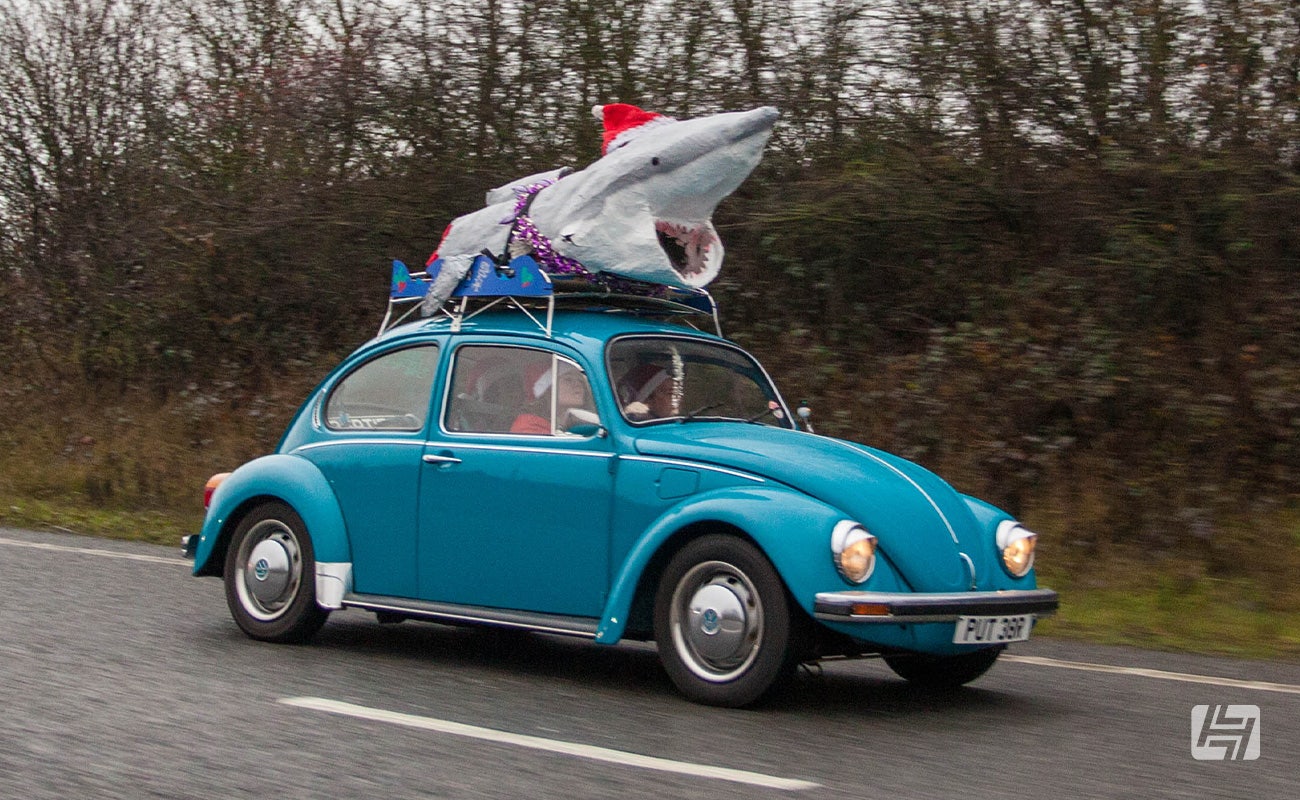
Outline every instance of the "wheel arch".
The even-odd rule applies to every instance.
[[[627,638],[645,640],[653,638],[653,619],[655,595],[663,573],[668,564],[677,553],[693,541],[707,535],[718,534],[734,536],[762,549],[745,530],[733,524],[717,520],[700,520],[688,524],[673,533],[653,554],[639,576],[627,615],[627,624],[623,636]]]
[[[212,546],[202,567],[196,567],[194,575],[223,577],[227,551],[234,531],[246,516],[254,509],[265,503],[283,501],[277,496],[265,494],[247,498],[231,511],[217,532],[217,537]]]
[[[641,638],[651,633],[655,590],[666,566],[675,554],[692,541],[705,535],[719,533],[736,536],[754,546],[772,565],[782,581],[793,608],[810,615],[814,587],[836,578],[829,554],[829,535],[835,523],[844,518],[843,512],[806,495],[780,487],[733,487],[688,498],[662,515],[645,532],[624,559],[612,587],[595,640],[611,645],[623,638]]]
[[[267,502],[280,502],[286,504],[299,515],[307,529],[317,562],[348,562],[351,558],[346,526],[341,510],[327,480],[314,464],[298,456],[278,454],[263,457],[247,463],[231,474],[218,488],[212,498],[196,553],[193,574],[197,576],[221,576],[224,571],[225,554],[234,530],[250,511]]]

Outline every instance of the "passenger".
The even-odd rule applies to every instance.
[[[585,377],[580,371],[567,364],[560,364],[558,390],[555,399],[556,425],[554,430],[549,419],[551,411],[551,371],[547,369],[539,374],[528,386],[532,400],[530,407],[518,416],[510,430],[515,433],[548,435],[567,429],[570,425],[598,422]]]

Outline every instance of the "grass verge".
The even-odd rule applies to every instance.
[[[1177,577],[1153,571],[1145,584],[1089,587],[1047,584],[1057,588],[1061,596],[1061,611],[1037,625],[1034,635],[1107,644],[1258,659],[1300,659],[1300,609],[1263,602],[1265,591],[1252,580],[1203,578],[1188,585]]]
[[[199,532],[203,515],[152,510],[130,511],[102,509],[41,500],[0,497],[0,524],[10,527],[60,531],[61,532],[179,546],[181,536]]]

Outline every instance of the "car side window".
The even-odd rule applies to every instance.
[[[564,435],[583,430],[583,426],[599,426],[599,421],[586,375],[576,363],[551,352],[529,348],[503,346],[467,345],[457,350],[445,423],[447,431],[462,432],[537,435]]]
[[[341,380],[331,392],[325,404],[324,417],[326,427],[332,430],[377,430],[416,431],[423,428],[430,402],[430,393],[438,362],[438,348],[434,344],[406,348],[384,354],[363,364]]]

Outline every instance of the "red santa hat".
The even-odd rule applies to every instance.
[[[621,103],[614,103],[603,105],[595,105],[592,109],[594,115],[603,122],[604,129],[602,154],[606,154],[648,129],[661,124],[675,121],[674,119],[657,113],[645,111],[633,105]]]

